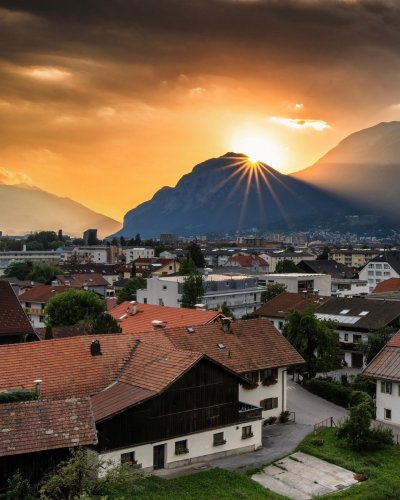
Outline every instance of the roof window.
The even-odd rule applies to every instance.
[[[359,313],[359,316],[365,316],[369,314],[369,311],[363,311]]]
[[[195,333],[195,329],[192,327],[187,327],[186,329],[188,333]]]
[[[217,345],[219,349],[225,349],[225,345],[222,343],[218,343]]]
[[[342,315],[348,314],[350,310],[348,309],[344,309],[338,314],[344,314]]]

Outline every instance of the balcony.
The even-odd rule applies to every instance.
[[[254,406],[246,403],[240,402],[239,405],[239,422],[244,422],[258,419],[262,418],[262,409],[259,407]]]

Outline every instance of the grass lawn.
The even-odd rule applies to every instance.
[[[145,479],[143,483],[143,490],[136,492],[130,492],[118,491],[113,492],[112,498],[122,500],[134,498],[136,500],[225,500],[231,499],[250,500],[263,500],[267,499],[276,500],[283,500],[287,498],[265,489],[245,474],[236,472],[219,469],[210,469],[212,470],[202,472],[179,478],[169,480],[153,476]]]
[[[381,450],[374,452],[357,452],[348,447],[344,442],[336,439],[336,430],[331,428],[318,430],[317,434],[311,433],[299,444],[299,450],[358,473],[363,473],[369,476],[367,480],[339,493],[325,496],[326,499],[350,499],[369,500],[400,499],[400,445],[391,445]],[[323,446],[317,446],[312,443],[315,438],[323,439]]]

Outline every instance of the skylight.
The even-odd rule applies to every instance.
[[[369,311],[363,311],[359,313],[359,316],[364,316],[368,315]]]
[[[340,311],[340,314],[348,314],[350,310],[348,309],[342,309],[344,310]]]
[[[225,345],[222,343],[218,343],[217,345],[219,348],[220,349],[225,349]]]
[[[187,327],[187,332],[190,333],[194,333],[195,331],[196,330],[192,327]]]

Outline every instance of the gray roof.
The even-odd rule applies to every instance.
[[[317,317],[321,319],[331,319],[337,321],[340,327],[348,328],[352,330],[362,330],[367,331],[372,330],[376,330],[384,326],[390,325],[399,320],[400,316],[400,301],[383,300],[353,297],[355,298],[333,298],[319,307],[316,312]]]

